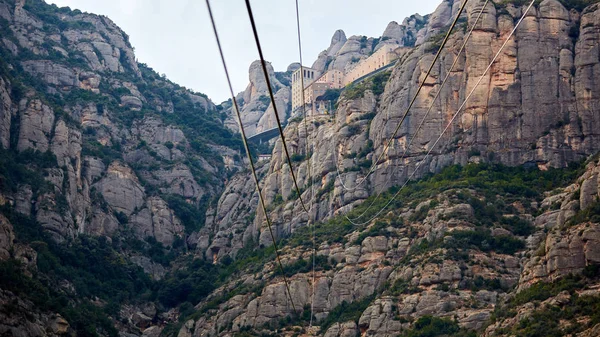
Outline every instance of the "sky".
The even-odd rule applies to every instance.
[[[45,0],[60,7],[66,6],[86,12],[108,16],[128,34],[139,62],[145,63],[161,74],[165,74],[171,81],[207,95],[217,104],[230,98],[228,87],[204,0]],[[432,12],[442,0],[299,0],[303,58],[305,65],[310,66],[316,59],[320,52],[328,47],[333,33],[338,29],[343,29],[348,37],[353,35],[380,36],[390,21],[402,22],[404,18],[415,13],[424,15]],[[212,0],[211,4],[234,88],[235,93],[245,90],[248,83],[248,67],[258,57],[244,0]],[[295,0],[252,0],[251,4],[265,58],[272,63],[276,71],[285,71],[288,65],[299,60],[296,24]]]

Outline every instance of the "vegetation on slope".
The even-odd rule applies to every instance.
[[[409,184],[383,214],[367,226],[356,226],[348,222],[344,216],[338,216],[326,222],[314,225],[317,244],[323,243],[334,244],[338,243],[359,245],[368,237],[381,235],[390,238],[398,236],[398,229],[407,228],[408,236],[416,240],[406,256],[396,266],[421,263],[430,259],[427,255],[442,247],[445,252],[443,257],[433,255],[430,261],[453,260],[463,264],[470,263],[469,250],[512,255],[526,247],[523,237],[532,234],[534,229],[531,223],[516,216],[505,216],[519,213],[514,205],[520,203],[528,214],[540,212],[532,203],[542,200],[546,191],[566,185],[581,174],[583,166],[574,164],[569,169],[541,171],[535,168],[514,167],[492,164],[470,164],[464,167],[457,166],[447,167],[439,173]],[[444,193],[456,203],[470,204],[475,215],[467,220],[474,225],[474,229],[449,232],[444,239],[430,241],[419,238],[410,228],[421,222],[430,215],[430,211],[439,206],[436,197]],[[403,279],[377,290],[375,294],[352,303],[343,303],[332,309],[327,318],[319,323],[322,332],[336,322],[357,321],[364,309],[370,305],[375,297],[380,295],[391,296],[421,292],[420,288]],[[436,318],[424,319],[414,329],[406,332],[405,336],[473,336],[474,331],[461,330],[453,320]],[[475,292],[482,290],[508,292],[510,287],[498,278],[475,277],[461,281],[458,287],[441,284],[437,290],[454,291],[469,290]],[[295,231],[292,236],[282,241],[280,246],[287,252],[297,247],[301,251],[312,248],[312,234],[308,227]],[[309,273],[311,269],[310,261],[300,258],[287,263],[284,267],[286,276]],[[318,257],[317,270],[338,270],[340,265],[323,257]],[[398,189],[393,187],[366,214],[375,214]],[[372,200],[371,198],[351,212],[351,217],[363,213]],[[276,327],[302,325],[302,319],[298,317],[281,323]],[[512,235],[491,235],[491,227],[507,229]],[[419,208],[407,220],[397,215],[407,209],[416,209],[418,204]],[[449,214],[446,219],[460,219],[460,215]],[[222,297],[214,300],[224,303],[230,297]],[[272,276],[281,275],[280,271],[276,269]],[[432,331],[446,331],[437,335]],[[382,265],[391,265],[386,259]],[[431,200],[428,204],[422,201]],[[399,319],[408,319],[403,316]]]
[[[430,316],[423,316],[416,320],[411,330],[406,331],[399,336],[402,337],[473,337],[477,336],[475,332],[460,328],[457,322],[454,321],[447,318],[442,318]]]
[[[24,70],[22,62],[30,60],[46,60],[78,71],[92,71],[85,56],[80,52],[67,48],[67,39],[57,42],[46,39],[41,46],[47,53],[36,54],[25,48],[19,47],[16,56],[4,44],[0,44],[0,76],[10,82],[12,102],[18,102],[25,97],[37,98],[52,108],[58,120],[63,120],[75,128],[81,128],[79,118],[74,111],[86,106],[95,106],[99,114],[106,116],[117,126],[126,128],[150,115],[182,130],[188,142],[176,145],[185,155],[184,159],[171,160],[162,158],[151,148],[144,143],[137,147],[152,157],[149,162],[131,164],[137,173],[143,171],[152,172],[160,168],[170,168],[180,162],[188,166],[196,182],[202,186],[221,186],[225,176],[234,173],[226,170],[220,152],[215,150],[215,146],[223,146],[242,152],[243,147],[238,135],[232,132],[222,124],[226,116],[210,104],[204,105],[197,102],[199,97],[207,99],[205,95],[177,85],[144,64],[136,64],[142,76],[136,75],[125,56],[120,61],[125,68],[125,72],[95,71],[100,74],[99,93],[76,88],[52,90],[37,76],[33,76]],[[68,29],[96,31],[93,24],[72,18],[80,11],[71,11],[68,7],[62,8],[47,4],[41,0],[27,0],[24,8],[43,22],[42,31],[49,33],[60,33]],[[107,146],[100,143],[98,137],[107,133],[107,125],[96,128],[88,127],[82,131],[82,155],[100,158],[105,164],[124,159],[123,150],[127,140],[114,140]],[[169,204],[177,209],[177,215],[182,215],[188,233],[201,227],[204,223],[204,216],[196,216],[205,213],[211,195],[202,200],[194,200],[193,209],[186,207],[174,197],[161,192],[160,186],[145,183],[147,194],[154,194],[170,200]],[[129,90],[114,83],[128,82],[135,86],[147,101],[142,106],[141,111],[135,111],[121,104],[121,96],[133,94]],[[0,35],[20,46],[9,22],[0,17]],[[15,148],[19,122],[18,116],[13,118],[11,134],[15,136],[11,148]],[[217,173],[207,170],[202,160],[219,169]],[[69,52],[67,57],[54,49],[61,48]],[[159,108],[160,105],[173,107],[171,112]],[[131,48],[127,35],[123,34],[127,47]],[[166,142],[165,146],[173,149],[173,145]],[[98,32],[106,39],[104,32]],[[125,51],[121,50],[121,56],[125,55]],[[69,19],[61,19],[66,15]],[[97,57],[102,56],[96,51]]]
[[[24,268],[19,261],[12,259],[0,263],[0,288],[11,291],[24,299],[28,299],[42,311],[58,312],[66,319],[79,336],[97,336],[102,333],[112,336],[119,336],[110,317],[114,317],[119,312],[121,304],[132,301],[151,300],[154,284],[142,269],[129,263],[108,243],[106,238],[97,238],[81,236],[69,244],[58,244],[48,237],[37,222],[5,207],[2,212],[14,226],[17,241],[30,244],[37,252],[37,264],[30,277],[24,273]]]
[[[342,322],[353,321],[357,323],[360,317],[363,312],[370,304],[375,298],[375,294],[372,295],[351,303],[344,301],[339,305],[332,310],[328,315],[326,319],[319,323],[322,332],[325,332],[333,324],[337,322]]]
[[[177,269],[158,282],[151,281],[140,268],[130,265],[120,254],[122,250],[137,246],[133,241],[115,240],[111,243],[102,238],[80,237],[72,242],[57,244],[47,238],[37,223],[6,208],[3,213],[8,215],[15,228],[19,242],[30,243],[38,253],[38,271],[31,277],[25,276],[14,260],[4,263],[0,287],[14,291],[45,309],[57,311],[65,316],[82,335],[94,336],[93,331],[113,331],[110,317],[116,317],[119,305],[127,302],[156,301],[166,308],[177,307],[183,312],[182,319],[188,315],[196,315],[190,308],[197,304],[219,286],[229,284],[238,274],[262,271],[266,262],[274,260],[273,248],[258,248],[251,244],[238,253],[236,260],[225,259],[217,265],[191,258],[179,259]],[[391,205],[390,210],[417,204],[448,189],[464,189],[484,195],[485,199],[481,200],[466,192],[456,195],[474,208],[480,228],[472,232],[456,232],[451,235],[456,239],[444,242],[423,242],[410,251],[412,255],[443,245],[447,248],[459,250],[472,246],[483,251],[490,250],[510,254],[522,248],[522,241],[517,238],[490,237],[487,228],[492,224],[499,224],[517,233],[525,235],[531,232],[530,224],[514,220],[504,220],[501,212],[512,212],[510,200],[520,201],[540,199],[544,191],[566,184],[581,173],[578,165],[566,170],[553,170],[542,172],[535,169],[515,168],[485,164],[471,164],[464,167],[452,166],[439,173],[408,185]],[[316,225],[316,237],[323,242],[347,242],[346,235],[358,229],[341,217],[335,217],[327,222]],[[390,218],[383,216],[354,240],[358,244],[368,236],[391,235],[386,229],[390,226],[402,226],[402,221],[390,222]],[[19,160],[6,163],[0,175],[7,177],[6,183],[18,178],[14,174],[36,174],[20,166]],[[260,292],[261,288],[253,289],[240,288],[209,301],[199,313],[211,310],[237,293]],[[307,229],[300,229],[281,246],[310,246],[310,234]],[[286,276],[307,272],[311,264],[303,259],[286,266]],[[348,309],[368,305],[371,301],[365,299],[365,303],[347,304],[335,311],[349,319],[348,312],[360,312]],[[374,214],[398,189],[392,189],[366,213]],[[482,280],[471,285],[479,289],[502,287]],[[71,293],[58,286],[62,279],[74,285],[75,292]],[[323,258],[318,261],[319,268],[326,270],[333,267]],[[86,310],[86,316],[95,318],[86,320],[75,315],[76,310]],[[89,305],[94,297],[100,299],[106,304],[101,307]],[[371,202],[367,201],[352,213],[361,214]],[[323,327],[342,318],[331,314]],[[424,215],[415,212],[412,221],[420,221]],[[163,258],[174,259],[159,254],[154,257],[159,263]],[[146,254],[152,255],[151,243],[138,243],[149,245]],[[425,214],[432,205],[421,207]],[[393,285],[402,294],[402,285]],[[37,165],[50,165],[43,162]]]
[[[385,71],[377,74],[358,83],[350,84],[342,91],[341,95],[345,98],[350,100],[364,97],[364,95],[367,90],[371,90],[376,96],[380,96],[383,92],[391,74],[391,71]]]
[[[522,167],[509,167],[498,164],[469,164],[463,167],[457,165],[448,167],[434,175],[429,175],[418,181],[410,182],[386,208],[378,220],[387,220],[388,225],[399,226],[397,217],[387,219],[386,215],[406,207],[414,208],[422,201],[433,198],[443,192],[450,190],[464,190],[455,194],[456,198],[470,204],[475,212],[475,219],[482,231],[494,224],[513,230],[516,235],[527,235],[531,230],[531,226],[517,219],[503,219],[502,214],[511,214],[516,211],[511,204],[516,201],[522,202],[528,211],[537,213],[531,206],[532,201],[541,201],[544,192],[566,185],[581,174],[582,164],[573,164],[567,169],[552,169],[544,171]],[[315,235],[323,242],[347,242],[346,235],[356,230],[356,226],[346,220],[343,215],[315,225]],[[391,197],[398,192],[399,187],[392,187],[379,198],[372,196],[348,214],[348,218],[356,218],[363,214],[361,221],[371,218],[388,203]],[[309,228],[302,228],[284,242],[291,246],[311,246],[311,233]],[[417,221],[426,215],[431,205],[420,209],[411,220]],[[475,198],[470,191],[474,191],[482,195],[484,199]],[[460,234],[459,236],[469,241],[468,235]],[[479,232],[472,235],[486,235]],[[381,230],[386,226],[380,226]]]
[[[497,306],[492,318],[496,321],[517,316],[517,308],[533,302],[535,309],[530,315],[523,318],[517,324],[499,329],[496,334],[504,334],[528,337],[555,337],[567,335],[574,335],[600,323],[600,296],[579,295],[579,292],[591,284],[596,284],[600,278],[600,269],[598,265],[590,265],[583,271],[582,275],[569,275],[553,282],[539,282],[526,289],[521,291],[505,304]],[[567,293],[567,299],[554,303],[540,303],[563,293]]]
[[[172,260],[175,256],[165,256],[163,247],[156,247],[159,243],[149,239],[148,243],[126,237],[110,241],[105,237],[93,237],[81,235],[70,242],[57,243],[49,237],[37,222],[16,212],[8,207],[3,207],[2,212],[14,226],[17,242],[28,244],[37,252],[37,262],[34,269],[29,268],[30,276],[25,272],[27,268],[14,258],[0,263],[0,289],[9,290],[24,299],[29,300],[41,310],[60,313],[70,324],[79,336],[118,335],[114,319],[118,319],[121,306],[127,303],[135,304],[149,301],[158,303],[163,310],[180,306],[184,308],[197,304],[238,269],[243,271],[243,260],[230,265],[215,265],[203,260],[188,257],[179,262],[182,266],[159,281],[154,281],[139,267],[128,261],[124,256],[127,251],[139,249],[158,262],[168,259]]]

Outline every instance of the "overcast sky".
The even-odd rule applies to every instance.
[[[178,84],[206,94],[217,104],[229,98],[229,94],[205,3],[200,0],[45,0],[60,6],[67,6],[87,12],[108,16],[128,34],[139,62],[145,63]],[[355,35],[380,36],[390,21],[402,22],[404,18],[415,13],[430,14],[442,0],[300,0],[302,39],[304,63],[310,67],[320,51],[326,49],[335,30],[343,29],[348,37]],[[248,83],[248,68],[251,62],[258,58],[248,18],[244,0],[212,0],[211,3],[236,93],[244,90]],[[271,61],[276,71],[285,71],[288,65],[299,60],[296,31],[295,0],[252,0],[253,10],[266,60]]]

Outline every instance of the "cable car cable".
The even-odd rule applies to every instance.
[[[210,4],[210,0],[206,0],[206,3],[220,55],[224,69],[228,84],[230,93],[232,97],[234,109],[235,109],[241,133],[242,139],[253,176],[259,196],[260,203],[264,212],[270,235],[272,239],[274,247],[277,262],[281,271],[285,285],[294,313],[297,313],[296,308],[291,293],[289,283],[284,270],[278,250],[278,248],[272,228],[272,224],[267,211],[266,206],[259,183],[259,181],[253,159],[251,155],[238,104],[234,93],[224,55]]]
[[[460,112],[490,69],[497,59],[504,48],[508,43],[526,16],[536,0],[532,0],[521,18],[517,23],[505,41],[475,85],[469,94],[453,116],[450,121],[421,161],[417,165],[412,173],[400,188],[380,210],[372,217],[366,221],[358,223],[350,221],[353,224],[358,226],[367,224],[376,218],[388,207],[404,188],[415,174],[420,166],[433,150],[444,134],[452,124]]]

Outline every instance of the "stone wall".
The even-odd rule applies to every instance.
[[[398,59],[399,55],[395,50],[400,46],[396,45],[386,45],[378,50],[367,58],[359,62],[358,64],[345,74],[343,85],[345,86],[353,82],[359,78],[379,69]]]

